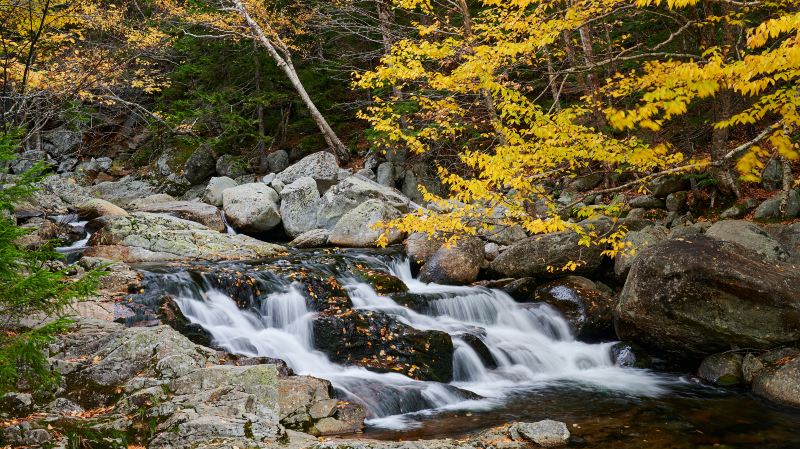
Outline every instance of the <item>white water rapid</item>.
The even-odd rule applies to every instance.
[[[240,310],[232,299],[218,290],[196,284],[186,272],[174,274],[170,284],[180,286],[175,295],[177,303],[186,317],[206,329],[213,337],[216,344],[234,353],[283,359],[295,372],[327,379],[349,399],[366,407],[370,425],[388,428],[413,427],[415,419],[444,410],[461,409],[479,410],[500,406],[504,398],[513,392],[551,387],[564,383],[581,388],[601,389],[636,396],[654,396],[666,391],[665,379],[648,371],[614,366],[610,352],[611,343],[589,344],[576,341],[571,335],[567,322],[548,305],[520,305],[503,292],[479,287],[455,287],[423,283],[413,278],[407,261],[390,263],[386,268],[404,282],[412,293],[421,293],[433,298],[429,314],[420,314],[376,293],[370,286],[341,276],[355,308],[382,311],[417,329],[446,331],[452,336],[455,349],[453,361],[454,381],[449,384],[413,380],[400,374],[372,372],[362,368],[335,364],[313,347],[312,322],[314,315],[306,306],[306,300],[296,285],[288,283],[278,286],[261,303],[260,309]],[[459,336],[467,332],[478,335],[489,350],[496,366],[488,367],[476,351]]]

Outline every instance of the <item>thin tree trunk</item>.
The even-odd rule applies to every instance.
[[[305,89],[287,53],[285,57],[280,54],[271,40],[267,37],[262,28],[250,15],[241,0],[231,0],[238,12],[248,25],[257,41],[266,49],[287,77],[305,105],[318,127],[330,149],[340,161],[348,161],[349,153],[346,147],[335,133],[314,103]]]
[[[548,80],[552,96],[554,102],[554,106],[556,111],[561,111],[560,94],[560,90],[557,85],[557,79],[554,73],[554,69],[550,52],[547,50],[545,51],[547,62]]]
[[[263,104],[259,101],[256,106],[258,125],[258,138],[257,149],[259,160],[259,169],[262,174],[266,174],[268,170],[268,162],[267,160],[265,126],[264,122],[265,118]],[[261,89],[261,73],[259,60],[254,50],[253,56],[254,58],[255,70],[254,78],[256,92],[260,95]],[[254,41],[254,49],[257,45]]]

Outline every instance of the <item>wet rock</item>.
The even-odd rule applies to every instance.
[[[652,209],[665,209],[665,202],[663,199],[650,195],[642,195],[634,198],[630,200],[629,204],[631,208]]]
[[[712,355],[705,358],[698,369],[697,376],[711,383],[722,386],[732,386],[742,384],[744,380],[742,369],[743,356],[741,354],[732,352],[726,352]]]
[[[269,170],[274,173],[279,173],[288,168],[289,164],[289,157],[288,153],[284,150],[277,150],[267,155],[266,159]]]
[[[705,235],[718,240],[730,242],[738,244],[754,251],[767,259],[784,261],[788,259],[788,255],[779,242],[775,240],[765,231],[755,224],[747,221],[739,220],[723,220],[714,224],[706,231]]]
[[[332,153],[325,151],[321,151],[306,156],[279,173],[276,178],[286,185],[288,185],[303,177],[310,177],[316,181],[320,193],[324,192],[338,181],[339,168],[336,158]]]
[[[237,182],[228,177],[212,177],[205,189],[201,198],[203,202],[218,207],[223,206],[223,193],[225,190],[238,186]]]
[[[753,353],[748,353],[744,355],[741,366],[742,370],[742,374],[744,382],[748,384],[752,383],[757,374],[764,369],[764,363],[757,357]]]
[[[614,338],[612,311],[614,306],[612,298],[598,289],[594,282],[586,278],[575,276],[569,276],[548,283],[537,288],[535,292],[535,301],[547,303],[560,311],[570,324],[575,336],[581,340],[591,340],[610,339]]]
[[[698,236],[691,240],[668,240],[646,247],[635,260],[615,311],[615,327],[620,338],[641,343],[645,346],[659,349],[677,359],[701,357],[728,350],[733,346],[749,348],[769,348],[800,340],[800,301],[795,293],[800,290],[800,275],[793,266],[773,261],[765,261],[762,256],[739,245]]]
[[[618,279],[624,280],[628,274],[637,254],[644,248],[648,246],[664,240],[669,236],[669,230],[662,226],[656,226],[648,227],[638,231],[634,231],[627,233],[622,242],[632,245],[622,252],[616,255],[614,262],[614,272]]]
[[[321,198],[317,216],[317,228],[323,228],[332,229],[342,216],[369,200],[378,200],[386,205],[394,208],[403,213],[408,211],[409,200],[395,189],[378,184],[367,179],[354,176],[350,176],[329,189]]]
[[[352,273],[358,281],[369,284],[379,295],[389,295],[399,293],[404,293],[408,291],[408,287],[397,277],[385,272],[361,266],[353,269]]]
[[[243,260],[258,259],[272,256],[284,248],[277,245],[267,243],[242,235],[223,234],[212,230],[200,224],[170,216],[139,212],[122,217],[102,217],[91,222],[91,227],[97,230],[92,236],[84,255],[90,257],[99,257],[126,262],[162,261],[191,259],[206,260]]]
[[[241,157],[229,154],[225,154],[216,159],[215,169],[216,173],[221,176],[236,179],[249,173],[249,165],[245,159]]]
[[[286,232],[290,237],[294,238],[306,232],[316,228],[316,218],[318,205],[320,197],[316,182],[313,178],[306,176],[298,179],[284,187],[280,193],[281,202],[280,207],[280,212],[283,222],[283,226]]]
[[[756,209],[754,213],[754,218],[762,220],[777,218],[793,218],[800,214],[800,193],[796,190],[790,190],[786,201],[785,210],[781,212],[781,205],[784,200],[784,193],[780,192],[760,204]]]
[[[619,342],[610,347],[611,358],[616,366],[625,367],[648,368],[650,365],[650,359],[642,349],[636,345],[624,342]]]
[[[452,366],[453,346],[450,336],[446,333],[438,331],[422,331],[401,323],[394,318],[381,312],[350,310],[343,313],[331,316],[322,316],[313,321],[313,330],[315,347],[329,356],[333,361],[365,367],[370,370],[380,372],[398,372],[419,380],[431,380],[448,383],[453,377]]]
[[[535,278],[525,277],[510,282],[503,287],[502,290],[509,294],[515,301],[522,302],[529,302],[535,300],[535,292],[540,283]]]
[[[755,375],[752,388],[754,393],[776,403],[793,407],[800,408],[800,351],[795,350],[784,351],[777,360],[767,361],[764,368]]]
[[[476,280],[485,256],[483,243],[480,239],[472,237],[466,237],[449,246],[445,245],[441,246],[421,268],[419,278],[424,282],[430,282],[442,284],[459,285],[469,284]]]
[[[223,193],[223,208],[228,221],[235,229],[252,233],[261,233],[273,229],[281,223],[281,217],[279,211],[279,196],[272,188],[262,183],[249,183],[226,189]]]
[[[312,229],[301,234],[291,241],[289,245],[295,248],[309,248],[322,247],[327,245],[330,233],[330,231],[326,229]]]
[[[216,159],[211,148],[207,145],[201,145],[193,152],[185,162],[183,168],[184,177],[193,185],[199,184],[211,177],[216,173]]]
[[[337,221],[330,234],[328,242],[333,245],[347,247],[376,247],[381,236],[385,233],[386,243],[391,244],[400,242],[404,235],[396,229],[385,230],[377,227],[378,223],[384,223],[402,216],[399,210],[377,199],[369,199],[346,213]]]
[[[484,366],[490,369],[494,369],[498,367],[497,362],[491,353],[491,351],[484,342],[481,337],[480,332],[476,331],[477,332],[466,332],[456,335],[455,337],[459,338],[471,348],[477,354]]]
[[[222,219],[221,212],[217,207],[207,204],[195,201],[170,201],[141,207],[139,211],[146,212],[167,214],[182,219],[196,222],[204,225],[213,230],[220,232],[226,232],[226,226]]]
[[[570,437],[570,433],[563,422],[551,420],[545,420],[532,423],[514,423],[509,429],[511,438],[516,441],[524,440],[532,442],[543,447],[556,447],[566,445]]]

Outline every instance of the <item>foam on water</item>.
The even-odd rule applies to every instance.
[[[307,308],[305,299],[296,285],[287,283],[278,286],[256,307],[242,311],[231,298],[207,285],[197,285],[187,273],[172,274],[172,285],[181,286],[175,297],[178,305],[187,318],[205,328],[212,336],[216,344],[234,353],[283,359],[295,372],[327,379],[347,398],[364,406],[371,425],[397,429],[413,426],[416,419],[444,410],[464,409],[479,410],[499,406],[508,395],[516,391],[550,387],[564,383],[584,388],[601,389],[628,395],[653,396],[667,392],[669,379],[643,370],[615,366],[609,349],[614,343],[591,344],[575,341],[568,325],[556,310],[546,305],[522,307],[504,292],[480,287],[457,287],[423,283],[412,277],[408,261],[395,261],[386,268],[405,283],[412,293],[422,293],[431,299],[428,313],[419,313],[376,293],[369,285],[354,281],[346,272],[337,276],[345,285],[355,307],[384,312],[417,329],[446,331],[454,338],[454,380],[451,384],[417,381],[396,373],[375,373],[362,368],[335,364],[313,346],[312,323],[315,314]],[[475,350],[461,338],[467,332],[481,339],[497,364],[488,368]]]

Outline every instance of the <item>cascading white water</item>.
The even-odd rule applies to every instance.
[[[186,286],[176,295],[176,302],[186,317],[206,329],[218,345],[234,353],[283,359],[295,372],[328,379],[348,398],[365,406],[372,425],[395,428],[412,425],[408,414],[423,415],[449,409],[478,409],[496,406],[512,391],[545,387],[564,380],[587,387],[613,390],[635,395],[656,395],[665,391],[663,378],[646,371],[614,366],[610,352],[611,343],[589,344],[574,340],[565,320],[548,305],[522,306],[501,291],[477,287],[455,287],[423,283],[413,278],[407,260],[387,268],[407,285],[412,293],[421,293],[431,298],[428,313],[422,314],[400,305],[388,297],[378,295],[369,285],[348,279],[345,272],[341,277],[355,308],[379,311],[395,316],[399,321],[421,330],[438,330],[452,334],[455,351],[453,361],[454,380],[451,384],[417,381],[395,373],[374,373],[363,368],[334,364],[322,353],[313,348],[312,321],[315,314],[307,309],[305,298],[294,284],[283,284],[264,299],[259,310],[241,310],[231,298],[207,285],[200,288],[184,273],[171,275],[184,278],[175,283]],[[466,333],[481,339],[495,362],[490,367],[463,338]],[[465,390],[480,395],[485,399],[476,399]]]
[[[86,232],[83,238],[74,242],[68,246],[56,248],[56,250],[63,253],[67,253],[85,248],[92,234],[90,232]],[[75,222],[69,223],[70,226],[74,228],[82,228],[89,222],[85,221]]]

